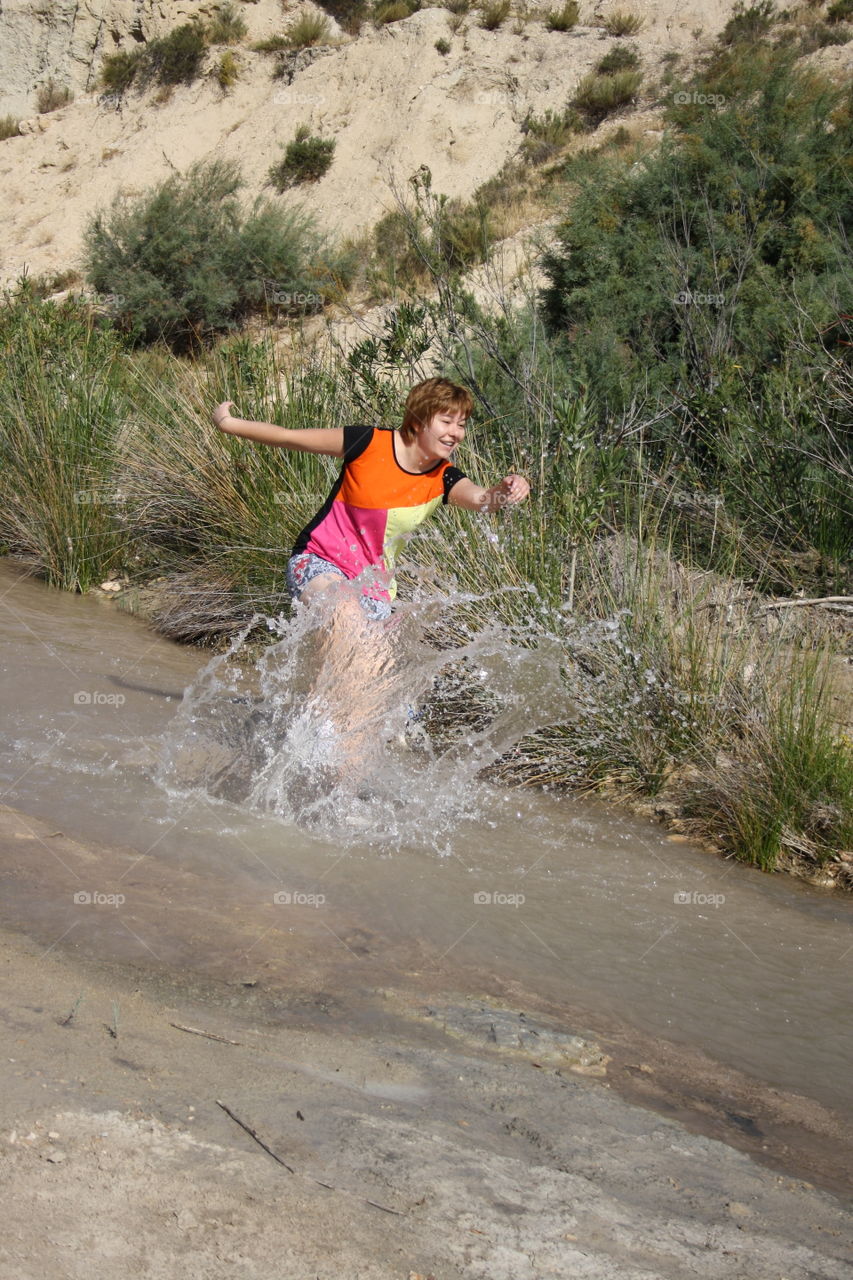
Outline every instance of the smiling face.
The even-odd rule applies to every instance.
[[[419,430],[416,437],[417,446],[425,458],[435,461],[449,458],[452,452],[464,439],[467,415],[464,411],[449,408],[437,411],[428,423]]]

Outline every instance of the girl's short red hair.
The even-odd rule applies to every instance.
[[[436,377],[424,381],[411,388],[407,398],[401,430],[401,436],[406,443],[412,442],[420,428],[428,424],[436,413],[449,409],[463,413],[467,420],[473,410],[473,398],[468,390],[445,378]]]

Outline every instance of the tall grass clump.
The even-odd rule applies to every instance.
[[[129,551],[121,520],[123,497],[114,484],[115,449],[128,407],[122,345],[113,332],[98,322],[83,305],[70,300],[60,305],[41,300],[24,279],[13,293],[7,293],[0,313],[0,547],[52,585],[82,592],[124,566]]]
[[[4,117],[0,117],[0,142],[19,135],[20,120],[12,115],[7,115]]]
[[[318,292],[328,285],[338,257],[326,251],[309,215],[258,200],[245,212],[236,195],[242,184],[237,168],[230,161],[201,162],[192,165],[185,175],[168,178],[135,201],[117,196],[109,210],[94,214],[85,233],[86,275],[92,288],[118,297],[115,324],[138,345],[162,340],[178,351],[188,351],[211,339],[213,335],[235,329],[253,310],[263,309],[270,284],[284,292]],[[320,266],[325,254],[328,272]]]
[[[211,405],[233,398],[238,415],[296,427],[343,425],[350,417],[331,380],[307,362],[298,375],[288,377],[277,359],[271,342],[236,338],[207,354],[203,364],[183,364],[141,360],[133,384],[136,429],[131,447],[123,451],[118,473],[131,518],[147,550],[168,576],[153,617],[158,629],[175,639],[205,643],[244,627],[255,612],[279,613],[288,603],[284,571],[295,536],[315,511],[320,494],[328,491],[339,466],[337,460],[254,445],[215,430],[210,421]]]
[[[576,26],[579,20],[579,6],[576,0],[567,0],[560,9],[549,10],[546,15],[546,26],[550,31],[565,32],[571,30]]]
[[[637,34],[642,28],[644,19],[640,16],[628,11],[617,10],[608,15],[601,21],[600,25],[609,35],[617,37]]]
[[[766,871],[781,866],[822,866],[840,851],[853,851],[853,743],[840,732],[833,718],[833,692],[825,657],[819,653],[796,654],[779,671],[777,681],[762,681],[756,712],[727,746],[698,770],[685,789],[686,829],[713,830],[719,842],[742,859],[756,863]]]
[[[283,39],[283,48],[294,50],[322,45],[329,42],[331,30],[328,19],[323,14],[311,13],[302,13],[290,27]]]
[[[73,94],[69,86],[59,86],[51,78],[47,83],[40,87],[37,94],[37,110],[39,114],[49,113],[69,104],[73,99]]]
[[[634,70],[621,70],[606,74],[595,73],[585,76],[578,85],[571,100],[571,105],[584,116],[590,126],[595,127],[611,113],[633,101],[642,82],[642,73]]]
[[[486,30],[493,31],[499,29],[509,16],[512,7],[511,0],[484,0],[480,7],[480,20],[479,25]]]
[[[245,38],[248,29],[246,22],[233,3],[228,2],[221,5],[206,25],[206,36],[209,43],[213,45],[225,44],[229,45],[238,43]]]

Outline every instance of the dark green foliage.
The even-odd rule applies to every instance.
[[[615,46],[601,59],[596,68],[598,74],[607,75],[626,70],[634,70],[639,67],[640,59],[637,51],[633,47],[621,44]]]
[[[778,17],[773,0],[759,0],[756,4],[747,7],[741,2],[735,5],[732,16],[725,25],[720,37],[721,44],[728,45],[757,41],[767,33]]]
[[[204,29],[198,23],[190,22],[175,28],[164,37],[149,42],[144,51],[143,76],[146,81],[153,80],[164,86],[190,83],[199,76],[206,49]]]
[[[269,174],[270,180],[279,192],[283,191],[301,183],[317,181],[327,172],[332,163],[336,144],[334,139],[322,139],[311,135],[307,125],[298,126],[295,137],[286,147],[283,159],[271,168]]]
[[[101,82],[104,88],[112,93],[123,94],[129,89],[141,67],[143,59],[143,50],[136,49],[129,51],[119,51],[106,57],[101,68]]]
[[[87,278],[94,289],[117,296],[116,324],[138,344],[163,340],[177,350],[192,348],[216,333],[234,328],[250,311],[264,305],[269,284],[279,293],[309,295],[321,301],[316,274],[308,265],[315,262],[320,243],[307,216],[258,201],[244,218],[236,193],[242,182],[234,165],[225,161],[197,162],[184,176],[170,178],[133,203],[118,197],[108,212],[100,212],[91,219],[85,235]]]
[[[851,436],[841,405],[814,409],[821,382],[850,368],[853,289],[848,240],[853,228],[853,132],[850,95],[796,66],[785,50],[753,46],[745,59],[742,47],[718,51],[704,76],[675,95],[669,114],[673,133],[660,150],[629,170],[606,154],[575,165],[572,172],[581,189],[559,231],[559,247],[545,257],[544,311],[552,333],[561,333],[572,363],[615,410],[649,394],[671,400],[650,448],[671,459],[699,486],[726,493],[735,508],[750,509],[761,537],[816,546],[835,559],[849,551]]]
[[[831,23],[839,23],[853,18],[853,0],[834,0],[834,2],[827,11],[827,20]]]

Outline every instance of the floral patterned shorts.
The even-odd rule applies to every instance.
[[[300,552],[289,559],[286,574],[288,588],[293,599],[298,600],[302,592],[311,580],[323,574],[333,574],[349,582],[346,574],[336,565],[311,552]],[[392,612],[390,600],[386,598],[377,598],[361,593],[359,597],[359,604],[367,615],[374,620],[383,620],[389,618]]]

